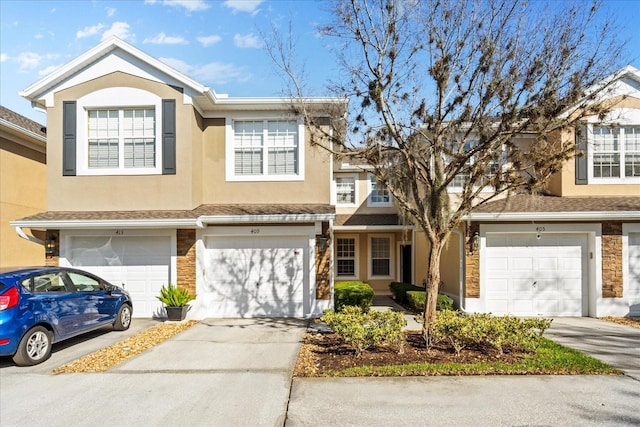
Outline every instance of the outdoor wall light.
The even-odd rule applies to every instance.
[[[316,237],[316,244],[320,252],[324,252],[327,248],[327,246],[329,238],[325,235],[320,235]]]
[[[472,253],[477,251],[479,248],[480,241],[479,234],[478,232],[475,232],[472,237],[471,240],[471,251]]]
[[[45,254],[48,258],[54,255],[56,251],[57,245],[56,237],[54,236],[49,236],[45,241]]]

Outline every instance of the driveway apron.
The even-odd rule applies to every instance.
[[[2,425],[56,426],[171,426],[178,425],[201,426],[282,426],[285,419],[291,383],[291,376],[301,341],[306,329],[306,321],[291,319],[217,319],[204,321],[109,371],[101,374],[25,375],[2,375],[0,411]],[[24,397],[37,395],[37,399]]]

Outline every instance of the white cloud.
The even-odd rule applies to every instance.
[[[155,44],[172,45],[179,44],[188,44],[188,41],[181,37],[177,36],[168,36],[163,32],[162,32],[150,38],[146,38],[142,41],[146,44],[148,43]]]
[[[45,60],[54,59],[60,56],[57,54],[51,54],[41,55],[37,53],[33,52],[23,52],[18,55],[15,59],[19,65],[18,72],[25,72],[38,67]]]
[[[224,5],[232,9],[234,13],[240,12],[244,12],[249,13],[253,15],[257,14],[260,10],[258,7],[264,0],[224,0]]]
[[[112,17],[116,12],[116,8],[110,7],[105,7],[105,11],[108,17]]]
[[[133,41],[135,38],[135,34],[130,34],[130,27],[128,23],[124,22],[114,22],[110,28],[103,33],[102,37],[102,41],[112,36],[116,36],[123,40],[128,40]]]
[[[203,11],[209,9],[210,5],[203,0],[162,0],[162,4],[167,6],[176,7],[182,7],[189,12],[199,11]],[[156,0],[145,0],[144,3],[147,4],[155,4],[159,2]]]
[[[238,34],[234,34],[234,46],[242,48],[263,48],[263,43],[261,39],[260,39],[252,33],[244,35]]]
[[[228,63],[214,62],[197,66],[193,66],[181,60],[172,58],[159,58],[159,60],[182,73],[191,77],[200,82],[208,84],[226,84],[231,81],[244,82],[251,79],[251,75],[245,68],[236,66]]]
[[[208,36],[205,36],[197,37],[197,41],[201,43],[204,47],[217,43],[221,41],[221,37],[217,35],[212,35]]]
[[[61,66],[59,65],[51,65],[37,72],[39,76],[44,76],[49,74],[59,67]]]
[[[97,34],[98,32],[104,28],[104,24],[96,24],[98,25],[90,26],[85,26],[82,30],[78,30],[76,33],[76,38],[80,39],[81,38],[92,36]]]
[[[5,62],[9,59],[8,55],[4,53],[0,53],[0,62]]]
[[[40,39],[45,38],[43,37],[45,36],[40,33],[36,34],[34,36],[35,39]]]

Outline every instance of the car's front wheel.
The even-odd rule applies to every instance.
[[[42,362],[46,360],[50,357],[52,349],[52,333],[43,326],[36,326],[28,331],[22,338],[18,346],[17,351],[13,357],[13,361],[19,366],[31,366]]]
[[[120,331],[128,329],[131,323],[131,319],[132,311],[131,306],[127,304],[123,304],[120,308],[117,314],[116,319],[113,326],[115,330],[119,330]]]

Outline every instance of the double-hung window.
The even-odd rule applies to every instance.
[[[370,174],[369,177],[369,195],[367,205],[373,207],[386,207],[393,206],[390,193],[388,189],[384,184],[380,183],[374,175]]]
[[[89,169],[125,169],[156,168],[156,121],[154,108],[139,108],[102,109],[88,109],[88,148],[87,152]]]
[[[390,277],[392,273],[392,261],[391,256],[392,238],[389,236],[372,236],[370,239],[370,277]]]
[[[302,168],[303,168],[300,124],[296,121],[288,120],[233,120],[231,125],[232,133],[229,138],[232,142],[228,154],[232,157],[227,157],[227,180],[294,180],[302,178]]]
[[[356,201],[356,181],[355,177],[350,176],[350,177],[335,177],[336,197],[336,205],[355,205]]]
[[[591,147],[592,152],[591,167],[591,171],[593,179],[612,180],[622,180],[626,178],[640,178],[640,126],[623,126],[614,128],[593,125],[591,135]]]
[[[475,156],[471,156],[460,169],[449,184],[448,187],[451,191],[456,192],[462,191],[462,190],[469,180],[471,175],[471,170],[477,161]],[[500,173],[504,159],[504,152],[502,152],[498,159],[492,159],[488,161],[485,167],[485,172],[484,179],[478,181],[476,186],[486,186],[494,176]],[[466,141],[463,148],[466,153],[473,148],[477,143],[477,141]]]
[[[356,259],[357,249],[357,242],[355,237],[345,237],[336,237],[336,251],[337,273],[337,277],[348,278],[354,278],[358,276]]]

